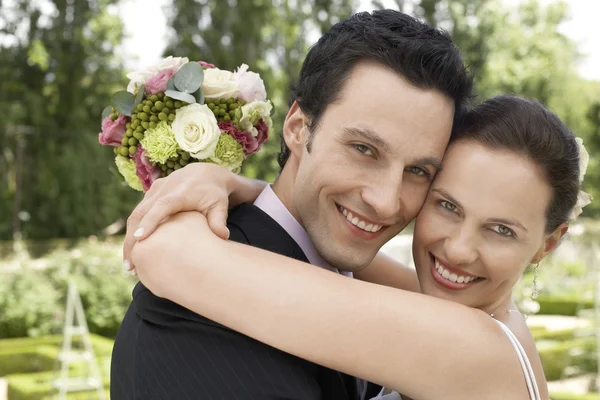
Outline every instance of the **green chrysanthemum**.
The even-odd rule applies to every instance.
[[[156,163],[165,164],[168,160],[177,158],[177,150],[180,149],[172,129],[165,121],[163,121],[157,124],[156,128],[147,130],[141,143],[146,152],[146,156],[153,162]]]
[[[240,172],[242,163],[245,158],[243,148],[230,134],[221,134],[214,155],[207,160],[209,161],[222,166],[236,173]]]
[[[143,191],[142,183],[136,173],[136,167],[135,162],[133,159],[119,155],[117,155],[115,159],[115,163],[119,171],[126,181],[130,187],[134,189],[139,191]]]

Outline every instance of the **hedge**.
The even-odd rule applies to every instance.
[[[59,365],[57,359],[62,343],[62,336],[45,336],[47,337],[33,338],[5,339],[0,340],[0,376],[33,372],[52,371]],[[104,364],[110,360],[113,344],[112,340],[91,334],[90,338],[97,360],[100,364]],[[72,348],[81,348],[81,338],[73,338]]]
[[[596,349],[596,340],[592,337],[587,338],[581,338],[559,342],[546,343],[542,342],[538,343],[538,350],[543,366],[547,381],[562,379],[566,368],[572,366],[579,368],[580,372],[593,372],[597,370],[598,364],[594,356]],[[579,350],[578,354],[572,354],[573,349]]]
[[[600,394],[588,393],[590,394],[580,394],[560,393],[551,393],[550,396],[551,400],[600,400]]]
[[[8,390],[8,398],[11,400],[55,400],[58,390],[54,388],[53,381],[59,377],[59,372],[38,372],[40,373],[19,374],[7,376]],[[90,391],[86,392],[77,392],[68,394],[67,399],[72,400],[88,400],[95,397],[95,392]],[[109,392],[109,376],[103,376],[103,384],[106,397],[108,398]]]
[[[584,299],[574,296],[544,296],[540,295],[536,300],[540,304],[540,309],[537,315],[553,315],[576,316],[579,310],[594,308],[594,299]]]

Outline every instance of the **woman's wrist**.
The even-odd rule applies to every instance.
[[[260,180],[252,179],[235,174],[231,174],[231,178],[228,183],[230,191],[229,201],[230,207],[234,207],[242,203],[252,202],[257,198],[268,183]]]

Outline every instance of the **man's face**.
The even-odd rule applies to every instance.
[[[419,89],[391,70],[379,64],[364,62],[356,65],[339,96],[339,100],[328,106],[313,134],[309,152],[306,147],[310,137],[305,117],[297,106],[292,108],[284,126],[284,137],[292,153],[287,165],[293,172],[292,197],[288,203],[294,215],[307,231],[320,255],[333,266],[346,271],[357,271],[368,265],[382,245],[400,232],[417,214],[422,206],[432,180],[438,169],[450,136],[454,110],[453,101],[439,91]]]

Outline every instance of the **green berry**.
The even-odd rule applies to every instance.
[[[128,147],[122,146],[120,146],[119,149],[119,154],[123,156],[127,156],[129,155],[129,151]]]
[[[150,96],[149,100],[154,103],[155,102],[159,100],[159,99],[158,95],[154,94],[155,95]]]
[[[129,154],[130,155],[134,155],[137,151],[137,147],[135,146],[130,146],[128,150]]]
[[[146,113],[150,113],[151,111],[151,106],[149,106],[145,105],[144,107],[143,105],[143,112]]]
[[[168,160],[167,163],[168,168],[173,168],[175,164],[172,160]]]
[[[187,161],[191,158],[191,155],[187,152],[183,151],[181,155],[181,159]]]
[[[232,120],[233,119],[234,119],[236,114],[235,110],[231,110],[231,112],[230,110],[228,114]]]
[[[142,127],[144,126],[139,126],[136,128],[136,132],[142,133],[146,130]]]
[[[159,112],[159,111],[156,107],[152,106],[154,107],[151,107],[151,113],[156,114],[160,113]]]
[[[211,102],[206,105],[210,108],[209,109],[213,110],[215,108],[215,104],[212,102]]]
[[[166,107],[164,108],[160,111],[168,115],[169,113],[170,115],[171,110],[172,109],[170,109]]]
[[[158,115],[159,120],[164,121],[166,121],[168,119],[168,115],[162,112]]]
[[[129,128],[128,128],[125,133],[125,136],[128,137],[132,137],[134,132],[133,129]]]
[[[157,127],[157,123],[152,121],[152,122],[149,123],[149,128],[151,129],[155,129]]]
[[[167,166],[163,164],[158,164],[162,171],[165,172],[166,172],[167,168]]]
[[[161,92],[157,94],[157,95],[159,99],[160,100],[161,100],[165,97],[164,93]]]
[[[167,175],[168,175],[172,174],[174,171],[174,169],[171,168],[167,169],[167,173],[166,171]]]
[[[159,122],[159,120],[157,116],[155,115],[151,115],[150,118],[150,122]]]
[[[174,104],[172,100],[171,101],[170,99],[165,102],[166,107],[172,109],[170,108],[174,108]]]
[[[121,142],[121,143],[123,146],[127,146],[128,144],[129,139],[128,137],[124,137]]]
[[[133,137],[139,141],[141,141],[144,137],[144,135],[143,134],[139,132],[135,132],[133,135]]]
[[[169,114],[168,119],[171,123],[172,122],[175,120],[176,116],[175,114]]]
[[[119,154],[119,148],[117,147],[113,147],[114,154],[117,155]]]
[[[130,129],[131,127],[131,122],[127,122],[126,125],[126,129]]]
[[[164,107],[164,103],[161,101],[157,101],[154,103],[154,107],[159,111],[163,111],[162,110]]]
[[[150,106],[150,108],[153,104],[154,103],[150,100],[148,99],[144,101],[143,104],[145,106]]]
[[[223,109],[222,108],[219,112],[220,117],[221,116],[223,116],[227,115],[227,111]]]
[[[190,163],[189,162],[189,161],[181,159],[180,161],[179,159],[179,163],[181,166],[185,166]]]
[[[174,102],[174,106],[177,110],[178,109],[182,107],[183,107],[183,103],[180,101],[176,101]]]
[[[140,114],[140,119],[143,121],[148,121],[149,119],[149,115],[146,113],[144,112]]]
[[[246,105],[246,101],[242,100],[240,100],[237,102],[241,105],[239,106],[243,106]]]
[[[226,100],[226,104],[229,105],[233,104],[234,103],[234,99],[232,98],[230,98]]]
[[[231,110],[235,110],[239,108],[241,106],[237,103],[234,103],[230,105],[229,108]]]
[[[116,113],[111,113],[113,114],[109,114],[111,115],[109,116],[112,121],[115,121],[118,117]]]
[[[149,127],[149,122],[144,121],[143,123],[142,121],[142,126],[146,131]]]
[[[128,139],[128,142],[129,146],[137,146],[138,142],[139,141],[135,138],[132,138]]]
[[[228,106],[227,108],[227,104],[220,104],[219,107],[220,108],[224,110],[227,110]]]
[[[231,120],[230,116],[227,114],[223,117],[223,121],[228,122],[232,121]]]
[[[179,163],[175,163],[177,164],[174,164],[174,170],[177,170],[181,168],[182,167]]]

